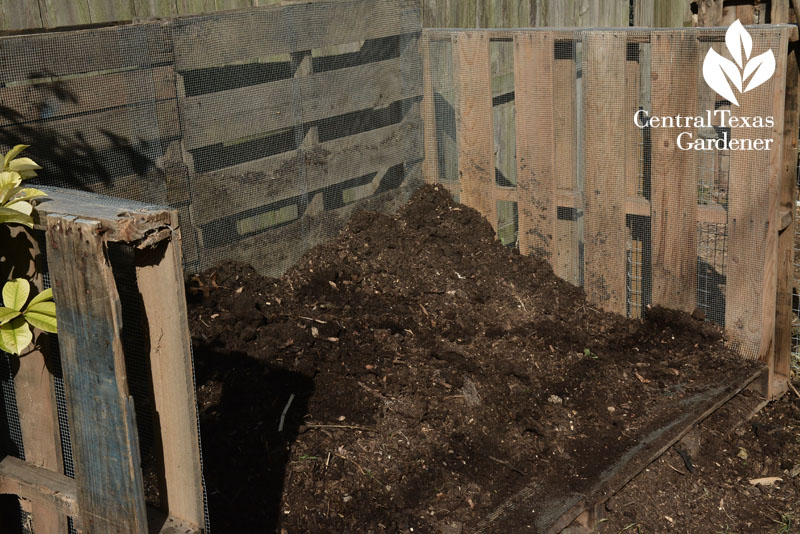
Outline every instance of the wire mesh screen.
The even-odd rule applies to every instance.
[[[765,267],[775,249],[774,189],[777,178],[769,169],[780,156],[780,138],[772,130],[782,115],[782,28],[750,27],[748,45],[738,52],[725,41],[725,30],[432,30],[426,31],[422,49],[425,63],[426,124],[434,125],[426,135],[426,174],[488,217],[504,241],[512,219],[519,249],[546,258],[560,277],[583,286],[590,300],[609,310],[640,318],[652,304],[706,314],[706,318],[726,327],[731,342],[744,356],[757,357],[768,349],[774,306],[764,295],[776,294]],[[718,64],[733,65],[740,71],[755,59],[734,97],[705,81],[703,66],[707,54]],[[755,67],[770,54],[777,60],[776,75],[751,77]]]

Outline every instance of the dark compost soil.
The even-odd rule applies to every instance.
[[[348,533],[417,532],[454,534],[471,531],[499,505],[535,478],[544,492],[581,492],[618,456],[682,410],[682,400],[699,391],[752,374],[755,368],[726,349],[716,328],[683,313],[650,309],[645,320],[633,320],[600,311],[585,302],[583,291],[557,278],[546,262],[501,246],[488,223],[476,211],[457,204],[440,188],[426,186],[396,215],[358,212],[338,239],[313,249],[281,279],[266,279],[247,266],[227,263],[193,278],[189,283],[190,321],[195,355],[205,469],[212,526],[215,532]],[[490,532],[525,532],[533,529],[529,518]]]

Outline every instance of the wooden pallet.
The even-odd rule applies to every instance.
[[[793,163],[796,159],[796,131],[786,125],[797,123],[797,65],[787,65],[788,42],[794,30],[788,26],[754,26],[749,29],[758,45],[774,50],[778,64],[772,82],[746,94],[738,113],[773,117],[776,125],[750,134],[773,139],[773,151],[731,153],[724,175],[717,169],[716,186],[725,181],[725,197],[698,198],[698,177],[703,165],[696,152],[680,150],[676,143],[677,129],[652,128],[646,140],[632,118],[641,105],[657,116],[693,115],[719,103],[701,79],[702,61],[709,46],[724,46],[720,29],[595,31],[591,30],[425,30],[422,37],[426,181],[443,184],[463,202],[481,211],[495,227],[499,202],[517,203],[519,249],[546,257],[558,276],[584,287],[589,300],[609,311],[638,317],[648,303],[691,312],[698,306],[698,257],[698,227],[715,227],[727,238],[722,278],[727,277],[724,299],[724,322],[732,345],[746,357],[760,359],[776,370],[769,386],[777,393],[788,376],[789,351],[784,340],[775,351],[776,330],[787,341],[790,318],[788,279],[791,245],[786,229],[793,225]],[[513,42],[515,135],[497,136],[506,129],[493,124],[490,59],[492,42]],[[516,185],[497,181],[494,156],[506,144],[516,144]],[[582,62],[577,64],[575,49],[581,48]],[[704,133],[690,129],[695,138]],[[643,165],[646,150],[649,167]]]
[[[39,274],[48,271],[57,307],[59,353],[64,385],[68,428],[59,428],[53,380],[55,374],[53,354],[32,353],[21,359],[14,385],[17,398],[25,462],[9,455],[0,460],[0,493],[17,494],[37,534],[66,533],[68,516],[80,533],[129,532],[165,532],[179,524],[184,532],[200,532],[205,524],[196,406],[181,257],[181,237],[177,211],[78,192],[44,187],[49,196],[41,202],[35,231],[19,233],[35,245],[43,242],[47,258],[37,247],[29,260]],[[151,368],[153,413],[134,413],[134,399],[126,366],[134,355],[123,350],[122,315],[133,302],[121,300],[113,262],[109,260],[110,247],[127,247],[133,257],[136,289],[142,300],[143,355]],[[154,419],[155,446],[152,452],[158,460],[163,510],[146,509],[136,416]],[[65,476],[59,433],[69,432],[74,479]]]

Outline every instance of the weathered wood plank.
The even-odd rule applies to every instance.
[[[780,34],[752,29],[755,53],[767,46],[776,52],[776,71],[771,81],[738,96],[739,106],[732,106],[731,116],[773,116],[775,126],[771,128],[732,128],[731,139],[770,138],[774,140],[771,151],[731,151],[730,160],[728,219],[728,243],[727,284],[725,324],[731,342],[744,357],[761,359],[771,364],[774,347],[774,334],[777,281],[778,196],[783,163],[782,148],[786,66],[786,55],[782,52],[788,48],[788,34],[785,29]],[[768,180],[763,179],[764,169],[768,169]]]
[[[549,260],[551,264],[555,263],[556,251],[555,228],[557,212],[555,199],[554,150],[553,36],[546,33],[520,33],[514,39],[516,123],[517,133],[516,137],[519,238],[520,253],[525,254],[537,253]]]
[[[41,28],[43,24],[39,3],[28,0],[4,0],[0,7],[0,29],[9,30],[20,29]]]
[[[296,114],[291,110],[299,105],[303,122],[309,122],[360,110],[383,107],[395,101],[420,95],[423,89],[417,78],[420,72],[419,56],[415,53],[385,61],[252,86],[187,98],[179,102],[184,128],[184,144],[188,150],[216,143],[221,143],[257,134],[295,126]]]
[[[476,209],[487,218],[493,227],[497,229],[497,207],[493,192],[495,177],[494,148],[492,118],[491,74],[489,58],[489,36],[482,32],[466,32],[455,35],[453,40],[454,62],[454,73],[458,89],[458,106],[456,110],[456,122],[458,145],[458,165],[461,184],[460,202]]]
[[[779,193],[779,208],[789,214],[789,224],[785,225],[781,222],[781,232],[778,243],[778,271],[775,337],[776,341],[774,374],[779,377],[789,378],[791,373],[792,329],[793,318],[792,307],[792,290],[794,283],[794,245],[796,222],[795,206],[796,192],[796,173],[798,157],[798,124],[800,120],[800,75],[798,67],[799,42],[795,41],[790,43],[787,61],[786,88],[784,115],[783,163]]]
[[[177,218],[174,213],[160,208],[132,201],[125,201],[125,209],[121,208],[119,199],[73,190],[43,186],[39,187],[48,194],[47,198],[41,200],[37,208],[38,216],[35,229],[46,230],[48,216],[69,216],[81,213],[83,218],[98,222],[105,240],[132,243],[142,241],[145,237],[170,227],[177,228]]]
[[[208,173],[195,175],[192,179],[192,216],[194,224],[198,226],[219,218],[289,198],[374,172],[399,163],[420,159],[423,153],[421,120],[418,110],[412,109],[401,123],[337,139],[306,149],[292,151]]]
[[[683,132],[689,132],[694,140],[697,136],[697,128],[652,128],[652,161],[651,170],[652,204],[652,303],[692,313],[696,305],[697,267],[697,221],[696,210],[698,201],[696,167],[696,151],[681,150],[676,143],[677,136]],[[697,76],[686,76],[685,65],[697,65],[699,60],[697,40],[693,35],[681,32],[654,32],[651,39],[652,69],[651,73],[652,101],[652,113],[656,116],[691,116],[696,113],[697,94]]]
[[[559,155],[554,162],[554,177],[557,189],[574,196],[576,184],[577,142],[576,91],[576,67],[574,51],[574,41],[560,41],[555,46],[559,47],[553,67],[554,89],[554,145]],[[557,242],[556,247],[556,255],[553,265],[554,272],[560,277],[574,284],[578,285],[578,242],[575,221],[556,219]],[[574,203],[568,207],[575,208]]]
[[[204,526],[204,502],[195,395],[193,379],[191,349],[183,277],[180,230],[176,230],[171,239],[165,240],[153,247],[136,251],[135,259],[137,283],[147,317],[149,337],[159,343],[151,343],[149,356],[153,380],[153,387],[164,469],[164,482],[166,494],[162,496],[163,510],[173,517],[180,518],[197,528]]]
[[[132,20],[136,17],[134,0],[104,0],[100,2],[96,1],[91,2],[90,14],[92,23],[97,23],[119,21],[128,21]]]
[[[0,113],[0,126],[40,120],[54,120],[67,115],[100,111],[107,108],[138,104],[160,100],[175,98],[175,87],[174,72],[170,66],[76,78],[61,79],[28,85],[16,85],[0,89],[0,101],[6,110]]]
[[[723,0],[698,0],[698,26],[716,27],[722,25],[723,13]]]
[[[419,40],[423,72],[423,96],[421,107],[424,131],[424,151],[423,174],[427,183],[435,183],[439,181],[437,134],[437,126],[432,75],[432,64],[430,54],[430,40],[424,36]]]
[[[281,6],[267,6],[243,11],[191,17],[178,21],[174,27],[176,68],[182,71],[226,64],[284,53],[300,51],[400,34],[417,32],[421,30],[420,14],[414,3],[407,0],[349,0],[337,2],[297,4]],[[202,39],[203,47],[196,46],[197,39]]]
[[[23,358],[14,357],[18,366],[14,375],[14,387],[26,462],[61,474],[63,467],[53,377],[49,369],[48,355],[49,335],[36,331],[32,350]],[[10,239],[16,241],[18,246],[11,248],[20,252],[7,256],[0,270],[0,280],[21,277],[28,279],[38,292],[44,289],[42,256],[39,242],[34,234],[23,227],[10,227],[0,230],[0,240]],[[37,534],[59,534],[66,530],[66,516],[49,506],[38,501],[30,501],[29,505]]]
[[[166,27],[159,22],[145,23],[80,30],[0,37],[0,65],[4,65],[0,72],[0,82],[25,81],[30,79],[124,69],[146,68],[170,62],[172,58],[172,51],[166,36]]]
[[[76,481],[63,475],[10,456],[5,456],[0,462],[0,494],[13,494],[56,511],[62,514],[76,517],[80,515],[77,496],[77,486]]]
[[[90,0],[75,0],[67,2],[59,0],[38,0],[40,4],[43,27],[48,28],[54,28],[64,26],[73,26],[91,23],[90,8]]]
[[[626,44],[625,35],[621,32],[589,32],[584,35],[584,68],[583,73],[585,117],[585,201],[584,286],[589,300],[606,310],[624,314],[626,309],[625,146],[608,132],[625,132],[627,121],[633,119],[625,114],[624,95]]]
[[[137,18],[144,18],[155,17],[168,18],[178,16],[177,5],[175,0],[134,0],[134,9]]]
[[[139,450],[132,399],[127,390],[124,357],[121,340],[121,306],[108,256],[100,222],[65,216],[49,215],[47,219],[47,253],[49,268],[54,278],[53,290],[59,324],[59,341],[66,392],[74,462],[83,530],[88,533],[127,532],[145,534],[147,525]]]

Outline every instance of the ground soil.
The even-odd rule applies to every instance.
[[[339,238],[313,249],[280,279],[263,278],[249,267],[228,262],[191,279],[188,288],[204,457],[212,529],[216,532],[345,533],[422,532],[453,534],[472,531],[503,502],[535,479],[542,496],[585,491],[611,461],[682,412],[685,400],[714,386],[751,376],[757,364],[743,362],[726,348],[717,328],[687,314],[653,308],[642,321],[603,312],[586,303],[582,290],[556,278],[546,262],[500,245],[488,223],[476,211],[454,203],[444,190],[431,186],[420,189],[398,215],[358,212]],[[707,453],[692,458],[701,467],[678,482],[714,475],[705,465],[719,451],[727,468],[727,443],[742,443],[752,459],[773,441],[752,438],[749,427],[740,427],[739,433],[717,439]],[[656,506],[651,494],[633,494],[635,517],[623,497],[607,524],[622,531],[630,524],[650,526],[643,510]],[[499,532],[532,532],[539,512],[532,510],[525,518],[506,518]],[[797,429],[796,403],[787,414]],[[777,467],[792,467],[785,457]],[[749,488],[755,500],[763,491]]]

